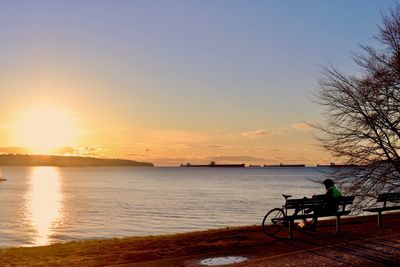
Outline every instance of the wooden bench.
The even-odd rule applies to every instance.
[[[337,199],[338,209],[336,212],[328,213],[324,212],[325,200],[319,199],[310,199],[306,198],[300,199],[288,199],[285,205],[286,213],[286,218],[289,222],[289,238],[293,238],[294,222],[296,220],[301,220],[305,219],[314,218],[317,220],[322,217],[327,217],[336,216],[336,231],[340,233],[340,217],[344,215],[348,215],[351,211],[348,209],[349,205],[353,204],[354,200],[354,196],[344,196]],[[307,210],[313,210],[318,212],[305,213]]]
[[[363,209],[364,211],[371,212],[377,212],[378,214],[378,227],[382,227],[383,226],[382,221],[382,212],[386,211],[399,210],[400,208],[400,193],[382,193],[377,196],[377,199],[376,204],[379,205],[378,207]]]

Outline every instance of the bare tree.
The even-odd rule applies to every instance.
[[[316,101],[325,108],[325,123],[314,126],[319,130],[318,138],[321,145],[344,163],[348,165],[356,165],[356,167],[339,169],[334,174],[336,180],[348,186],[347,191],[358,196],[361,201],[380,192],[394,191],[400,189],[400,50],[400,5],[396,5],[388,14],[383,16],[383,23],[375,37],[380,45],[378,49],[368,46],[361,46],[361,53],[354,55],[353,59],[361,70],[358,76],[345,74],[331,66],[323,69],[323,73],[320,79],[320,90]]]

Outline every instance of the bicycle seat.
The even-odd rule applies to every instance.
[[[289,197],[293,197],[290,195],[282,194],[282,196],[286,199],[291,198]]]

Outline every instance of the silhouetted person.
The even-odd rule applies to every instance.
[[[333,215],[337,212],[338,206],[338,199],[343,196],[342,195],[338,188],[337,188],[334,183],[331,179],[327,179],[323,181],[324,187],[325,185],[326,192],[325,194],[317,195],[313,195],[312,198],[315,199],[321,199],[325,201],[323,208],[312,208],[305,210],[305,213],[308,214],[312,212],[316,215],[315,216],[311,224],[311,228],[314,230],[318,220],[318,216],[323,215]],[[299,223],[299,226],[302,227],[307,223],[305,219],[304,222]]]
[[[325,201],[325,205],[323,210],[318,210],[319,213],[333,214],[337,211],[338,207],[338,198],[342,197],[342,194],[331,179],[327,179],[323,181],[324,187],[325,185],[326,193],[324,194],[318,195],[314,195],[313,198],[326,200]]]

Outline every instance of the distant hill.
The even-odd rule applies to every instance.
[[[0,166],[75,166],[79,167],[92,166],[153,166],[153,163],[140,162],[131,160],[119,159],[106,159],[90,157],[66,156],[40,155],[34,155],[12,154],[4,154],[0,156]]]

